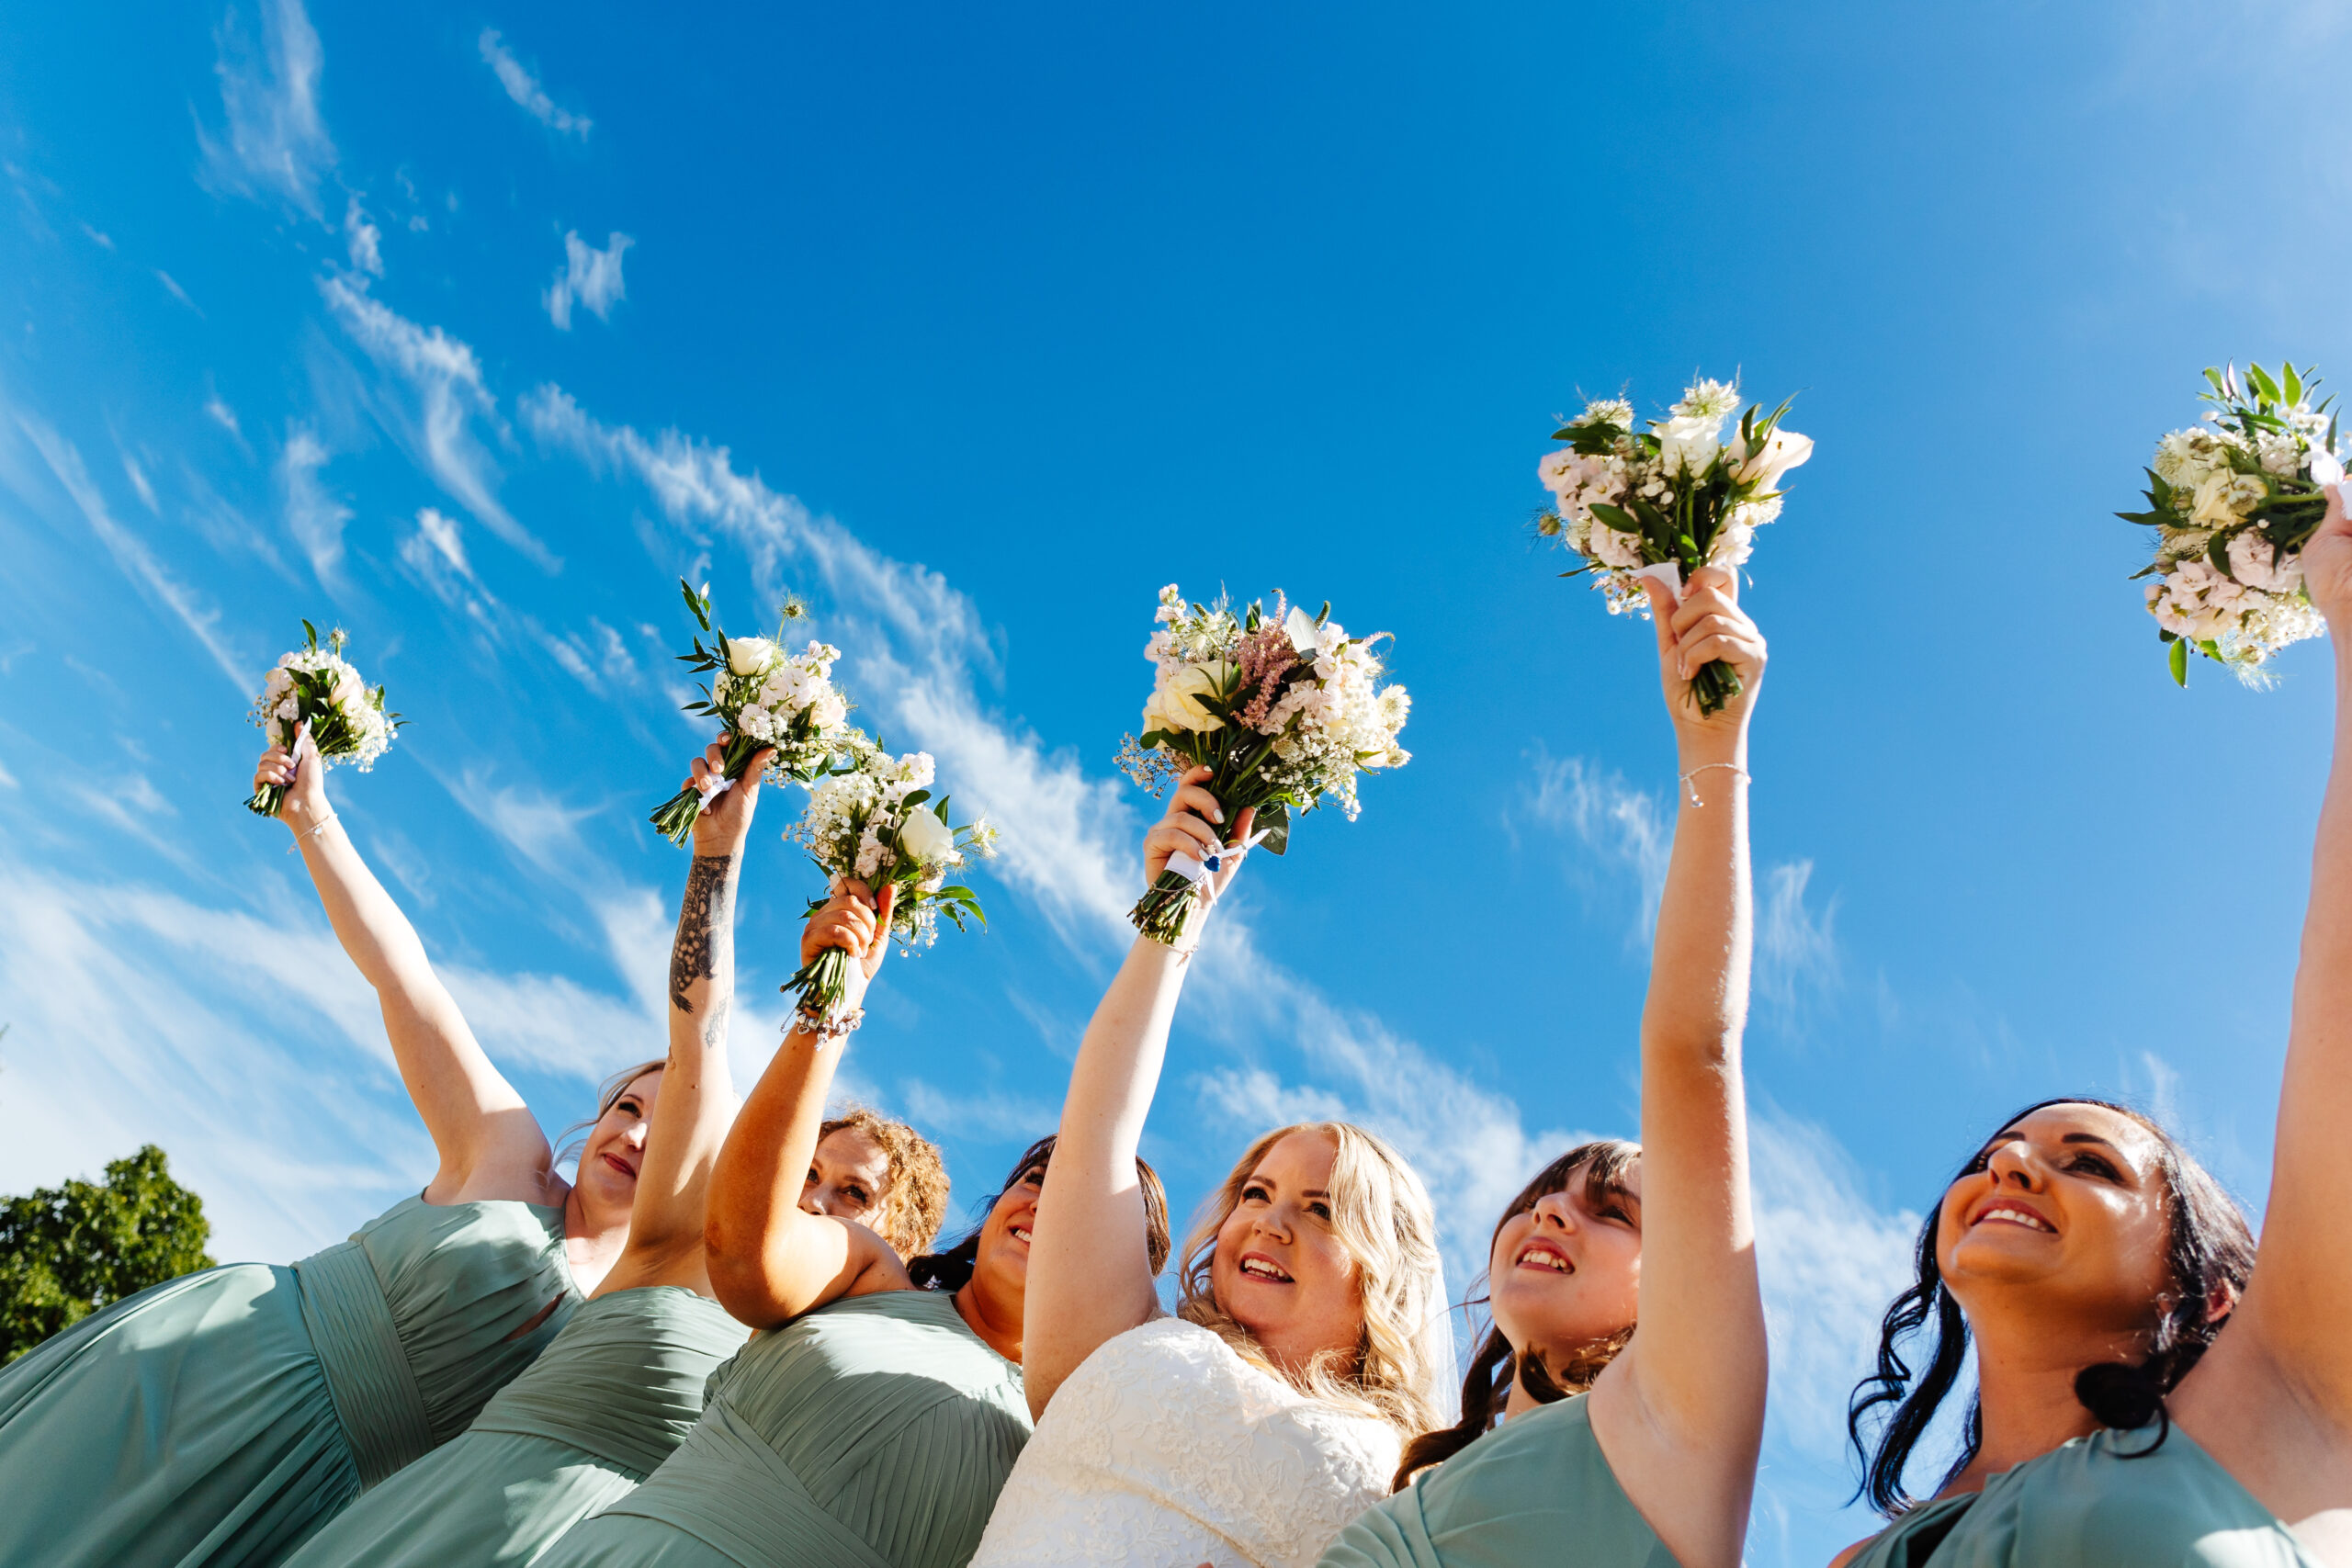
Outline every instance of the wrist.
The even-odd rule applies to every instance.
[[[1725,731],[1696,727],[1677,727],[1677,749],[1679,770],[1684,772],[1702,766],[1727,765],[1746,769],[1747,761],[1747,730],[1744,722],[1737,729]]]

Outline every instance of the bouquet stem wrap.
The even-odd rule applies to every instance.
[[[1409,757],[1396,741],[1410,708],[1405,688],[1377,684],[1385,667],[1374,646],[1386,636],[1351,639],[1325,609],[1313,618],[1278,595],[1271,615],[1254,602],[1238,615],[1222,599],[1214,606],[1188,604],[1172,583],[1160,592],[1156,630],[1145,652],[1158,675],[1140,739],[1126,738],[1118,763],[1136,783],[1159,795],[1194,766],[1212,769],[1206,785],[1232,823],[1252,809],[1259,831],[1201,862],[1175,855],[1132,910],[1129,919],[1147,937],[1182,945],[1214,897],[1215,874],[1261,844],[1272,854],[1284,852],[1292,817],[1334,795],[1351,820],[1358,814],[1357,778],[1363,771],[1402,765]]]

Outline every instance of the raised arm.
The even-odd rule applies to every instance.
[[[904,1265],[881,1237],[859,1224],[801,1210],[799,1201],[818,1145],[828,1091],[845,1047],[842,1039],[822,1040],[796,1013],[794,1024],[728,1132],[711,1179],[704,1241],[713,1293],[735,1318],[756,1328],[772,1328],[844,1295],[910,1287]],[[843,947],[859,960],[847,964],[846,1006],[856,1010],[887,953],[894,887],[886,886],[878,911],[863,884],[849,882],[809,919],[801,945],[804,964],[831,946]]]
[[[596,1293],[650,1285],[681,1285],[713,1295],[703,1247],[707,1186],[720,1146],[737,1108],[728,1060],[729,1025],[734,989],[735,893],[769,751],[754,756],[740,782],[712,799],[698,817],[669,972],[668,1054],[632,1204],[628,1243]],[[690,786],[722,775],[727,736],[691,764]]]
[[[1593,1427],[1626,1490],[1681,1563],[1730,1565],[1738,1562],[1764,1417],[1767,1355],[1750,1207],[1740,1049],[1750,975],[1751,893],[1747,818],[1747,728],[1766,658],[1762,638],[1736,604],[1732,573],[1702,568],[1676,604],[1653,589],[1664,694],[1678,741],[1678,817],[1655,934],[1651,978],[1642,1022],[1640,1216],[1643,1241],[1636,1334],[1628,1348],[1604,1374],[1592,1397]],[[1736,669],[1745,691],[1705,718],[1689,700],[1689,675],[1716,659]]]
[[[1027,1268],[1023,1325],[1023,1382],[1033,1416],[1041,1416],[1060,1383],[1102,1343],[1152,1318],[1159,1310],[1148,1250],[1148,1224],[1136,1164],[1140,1137],[1159,1080],[1172,1018],[1192,954],[1138,936],[1088,1025],[1072,1071],[1049,1173],[1038,1202]],[[1157,877],[1179,848],[1204,858],[1217,847],[1221,808],[1202,784],[1210,771],[1203,767],[1188,774],[1145,842],[1147,885]],[[1244,811],[1233,832],[1246,835],[1250,813]],[[1220,888],[1234,873],[1221,873]]]
[[[2340,1464],[2352,1445],[2352,1337],[2346,1333],[2345,1303],[2352,1294],[2352,1249],[2346,1246],[2344,1218],[2352,1203],[2352,525],[2346,522],[2340,494],[2333,494],[2326,522],[2301,552],[2308,592],[2330,625],[2335,671],[2335,750],[2318,822],[2309,897],[2296,976],[2268,1196],[2255,1269],[2243,1303],[2171,1403],[2177,1416],[2239,1475]],[[2319,1486],[2326,1506],[2342,1506],[2340,1469],[2334,1486]],[[2274,1507],[2291,1501],[2297,1489],[2280,1486],[2277,1498],[2256,1487]]]
[[[335,934],[347,954],[378,994],[387,1036],[405,1087],[435,1145],[440,1166],[424,1195],[437,1203],[495,1199],[558,1202],[562,1191],[546,1137],[519,1094],[493,1066],[433,969],[414,930],[367,865],[327,800],[324,770],[305,726],[299,728],[293,752],[276,746],[264,753],[254,773],[254,785],[274,783],[287,787],[278,817],[292,832]]]

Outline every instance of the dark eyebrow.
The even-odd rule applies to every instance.
[[[2122,1151],[2109,1141],[2092,1134],[2083,1133],[2075,1133],[2064,1135],[2061,1141],[2065,1144],[2095,1144],[2107,1148],[2120,1155]]]

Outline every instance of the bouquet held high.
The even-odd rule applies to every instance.
[[[846,740],[848,703],[829,679],[841,650],[812,639],[797,653],[782,646],[782,630],[808,613],[797,600],[786,601],[777,638],[729,637],[712,624],[709,598],[681,581],[681,590],[702,631],[713,634],[714,645],[707,648],[697,635],[691,653],[677,656],[695,670],[712,673],[704,701],[685,705],[684,712],[715,716],[729,737],[718,782],[704,794],[690,784],[653,811],[649,819],[673,844],[684,845],[707,800],[736,784],[763,748],[775,749],[765,774],[770,780],[808,783],[823,774]]]
[[[305,619],[306,646],[283,655],[270,672],[252,708],[252,722],[265,731],[272,745],[292,750],[297,726],[305,722],[322,766],[350,761],[366,773],[384,754],[403,720],[400,715],[385,711],[383,686],[368,687],[357,671],[341,656],[347,639],[342,629],[332,630],[322,649],[315,627]],[[286,786],[265,784],[245,803],[257,815],[273,818],[282,806]]]
[[[1361,771],[1404,765],[1409,757],[1396,739],[1410,710],[1405,687],[1378,684],[1385,664],[1374,647],[1388,634],[1351,639],[1325,608],[1314,617],[1277,595],[1270,615],[1254,601],[1238,616],[1223,597],[1213,606],[1186,603],[1173,583],[1163,589],[1147,656],[1156,669],[1155,689],[1143,715],[1143,735],[1127,739],[1117,760],[1123,771],[1157,795],[1195,766],[1213,770],[1206,786],[1231,817],[1254,807],[1256,834],[1204,864],[1180,852],[1131,912],[1130,919],[1148,937],[1173,944],[1190,929],[1221,862],[1261,842],[1271,853],[1283,852],[1292,814],[1311,810],[1329,795],[1351,820],[1358,815],[1357,779]]]
[[[2289,363],[2277,378],[2252,364],[2242,385],[2234,367],[2207,371],[2205,427],[2172,432],[2160,440],[2148,475],[2147,511],[2117,515],[2156,530],[2155,560],[2134,576],[2156,578],[2144,591],[2176,682],[2185,686],[2190,649],[2227,666],[2247,684],[2267,684],[2264,661],[2287,645],[2323,634],[2326,626],[2306,593],[2300,551],[2325,517],[2328,488],[2346,477],[2329,400],[2309,402],[2318,378]]]
[[[865,883],[878,902],[886,886],[897,886],[888,933],[910,949],[931,945],[943,914],[961,931],[968,919],[987,922],[972,889],[948,881],[949,873],[994,852],[998,832],[982,818],[962,827],[951,826],[944,795],[933,801],[934,759],[922,751],[893,757],[859,730],[847,732],[843,762],[816,784],[802,818],[784,835],[805,847],[835,888],[850,878]],[[827,949],[781,987],[800,996],[798,1010],[827,1034],[843,1022],[848,953],[837,947]],[[810,914],[822,905],[811,900]]]
[[[1625,399],[1596,400],[1552,437],[1567,446],[1543,457],[1538,476],[1555,499],[1555,509],[1541,515],[1538,529],[1587,559],[1588,564],[1564,575],[1596,572],[1611,613],[1648,611],[1641,581],[1654,579],[1679,597],[1689,574],[1703,566],[1736,567],[1750,558],[1755,529],[1780,515],[1782,475],[1810,458],[1813,441],[1778,426],[1788,402],[1759,418],[1760,404],[1747,407],[1727,442],[1722,433],[1740,402],[1737,386],[1702,378],[1659,420],[1636,432],[1633,405]],[[1702,714],[1713,714],[1742,689],[1736,671],[1715,660],[1696,671],[1690,688]]]

